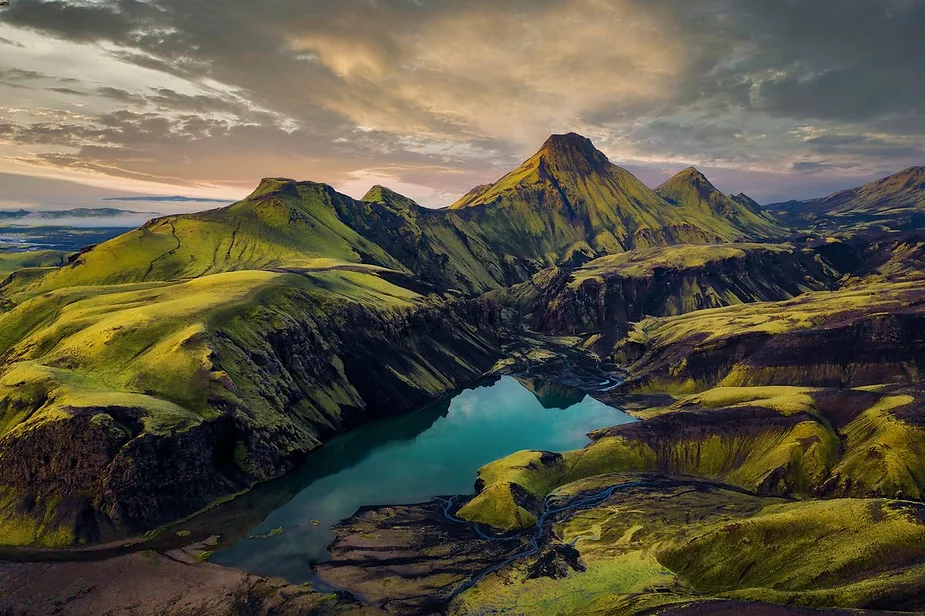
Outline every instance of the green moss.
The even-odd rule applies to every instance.
[[[64,265],[69,253],[62,251],[45,250],[40,251],[9,253],[0,253],[0,274],[7,274],[12,272],[29,268],[47,268],[58,267]]]
[[[498,482],[492,484],[481,492],[458,511],[457,515],[463,519],[505,530],[521,530],[533,527],[537,524],[537,516],[517,503],[512,484],[508,482]]]
[[[825,605],[852,607],[855,591],[844,586],[862,576],[877,577],[875,571],[908,566],[916,562],[925,551],[925,529],[912,509],[886,501],[841,499],[833,501],[803,502],[769,507],[750,519],[717,525],[679,546],[667,549],[660,554],[660,561],[684,578],[700,592],[712,594],[736,591],[735,596],[767,597],[769,593],[759,590],[753,592],[741,589],[767,589],[778,593],[829,590]]]
[[[26,499],[24,495],[10,488],[0,487],[0,545],[9,546],[32,545],[51,548],[71,547],[76,541],[76,534],[72,523],[66,520],[59,519],[58,510],[62,503],[62,499],[55,497],[36,500],[32,498]],[[24,505],[28,502],[32,509],[27,509]]]

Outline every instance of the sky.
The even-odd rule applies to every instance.
[[[322,181],[358,198],[373,184],[384,184],[431,207],[445,206],[474,186],[495,180],[530,156],[550,134],[574,131],[590,137],[601,151],[654,187],[687,165],[695,165],[726,192],[746,192],[761,202],[820,196],[925,162],[925,0],[15,0],[0,9],[0,207],[86,205],[107,195],[180,195],[231,201],[247,195],[264,176]],[[158,209],[188,210],[195,204],[173,203]]]

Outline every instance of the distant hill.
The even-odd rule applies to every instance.
[[[109,197],[102,199],[106,201],[133,202],[178,202],[201,203],[229,203],[228,199],[198,198],[182,196],[117,196],[115,197]]]
[[[753,200],[743,194],[732,197],[723,194],[699,171],[692,166],[675,175],[654,191],[666,201],[705,217],[720,217],[740,233],[742,237],[767,238],[781,238],[789,233]]]
[[[136,217],[141,216],[155,217],[160,214],[156,212],[143,212],[110,208],[78,208],[66,210],[0,210],[0,221],[37,220],[53,220],[69,218],[114,218],[128,216]]]
[[[807,230],[811,229],[852,232],[871,231],[905,231],[925,227],[925,167],[919,165],[853,189],[840,191],[823,198],[801,201],[791,201],[769,205],[767,209],[774,215],[791,226]]]

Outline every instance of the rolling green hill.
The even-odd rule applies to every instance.
[[[96,285],[178,280],[231,271],[289,269],[307,269],[339,263],[363,263],[401,270],[401,265],[378,246],[362,237],[338,218],[334,206],[353,201],[324,185],[267,178],[247,199],[227,207],[195,214],[174,215],[153,220],[144,226],[84,252],[69,265],[45,276],[35,284],[34,292],[80,285]]]

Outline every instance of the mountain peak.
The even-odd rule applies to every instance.
[[[572,166],[576,165],[598,167],[611,163],[606,155],[595,147],[590,139],[576,133],[571,133],[551,135],[536,154],[559,167],[565,165]]]
[[[718,199],[720,196],[725,197],[696,167],[690,166],[677,173],[657,188],[655,192],[670,202],[677,203],[690,199],[688,195],[693,194],[706,201]]]
[[[730,199],[755,213],[760,213],[764,211],[760,204],[745,193],[738,193],[740,194],[730,195]]]
[[[359,200],[363,202],[382,204],[386,205],[404,207],[417,207],[417,203],[411,199],[387,187],[380,185],[375,185]]]
[[[690,185],[703,192],[712,192],[717,190],[702,172],[693,166],[689,166],[668,179],[662,186]]]

